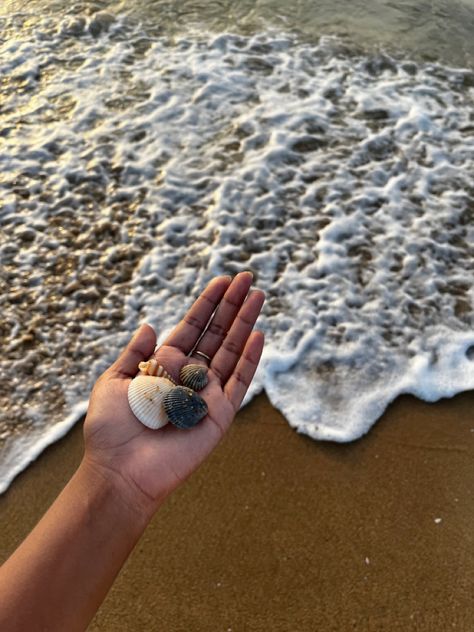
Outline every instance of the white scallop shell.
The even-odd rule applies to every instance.
[[[137,375],[131,382],[128,389],[128,399],[131,410],[139,420],[146,426],[152,429],[156,429],[160,428],[168,423],[168,418],[162,404],[164,396],[176,386],[171,381],[163,377],[158,377],[146,375]]]

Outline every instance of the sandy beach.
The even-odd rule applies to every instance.
[[[94,632],[157,631],[169,632],[312,631],[443,631],[451,629],[467,632],[474,628],[474,538],[472,527],[474,516],[474,392],[430,405],[410,397],[398,398],[368,436],[350,445],[317,443],[294,432],[263,395],[244,408],[222,444],[194,476],[166,502],[147,529],[89,629]],[[63,440],[50,448],[15,481],[0,501],[2,561],[10,553],[41,516],[77,466],[83,453],[81,423]]]
[[[214,276],[249,271],[267,299],[256,325],[265,335],[265,353],[251,388],[268,392],[278,411],[263,393],[242,410],[223,442],[193,477],[160,507],[88,629],[100,632],[474,632],[474,158],[473,153],[474,1],[366,0],[200,2],[196,0],[29,0],[0,2],[1,280],[0,491],[10,479],[20,451],[26,462],[75,422],[96,379],[116,358],[140,323],[153,325],[161,343]],[[32,463],[0,498],[0,565],[34,527],[75,471],[83,456],[82,421]],[[409,390],[432,400],[458,391],[457,397],[430,405],[407,395],[397,398],[367,435],[349,445],[315,441],[308,436],[346,440],[362,435],[388,401]],[[241,351],[232,333],[251,329],[246,303],[234,328],[218,316],[209,333],[226,335],[227,352]],[[205,321],[193,316],[188,322],[195,331],[183,352],[199,349],[213,362],[217,352],[201,345]],[[232,314],[241,302],[229,295],[229,304],[216,314]],[[308,434],[298,435],[279,411]],[[76,580],[79,595],[89,587]]]

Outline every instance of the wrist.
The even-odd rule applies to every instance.
[[[83,489],[84,496],[88,501],[94,511],[99,511],[112,515],[121,528],[128,532],[132,538],[138,539],[148,524],[160,503],[154,503],[139,490],[134,488],[133,484],[129,483],[115,470],[97,462],[86,454],[83,459],[75,475]]]

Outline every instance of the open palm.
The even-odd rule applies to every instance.
[[[177,381],[182,366],[190,363],[209,364],[208,384],[200,393],[208,405],[208,414],[196,427],[183,431],[169,424],[158,430],[150,430],[139,422],[129,407],[127,393],[130,381],[137,373],[139,362],[152,356],[156,343],[156,333],[146,324],[140,328],[119,358],[97,381],[92,394],[84,429],[87,459],[116,481],[121,493],[132,494],[135,502],[144,503],[153,511],[158,503],[193,472],[218,443],[232,422],[256,370],[263,347],[263,334],[252,330],[264,301],[264,293],[256,289],[248,294],[252,279],[251,273],[240,273],[232,280],[228,277],[216,277],[206,288],[154,356]],[[208,363],[196,350],[211,358]]]

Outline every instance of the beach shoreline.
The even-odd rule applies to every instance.
[[[474,472],[471,465],[474,452],[474,391],[431,405],[406,395],[397,399],[367,436],[351,444],[318,443],[293,431],[262,394],[241,411],[224,441],[192,478],[169,498],[147,528],[89,629],[95,632],[144,630],[189,631],[305,631],[378,630],[396,631],[471,630],[474,618],[471,595],[474,584],[474,539],[472,535]],[[0,500],[2,562],[40,518],[76,468],[83,454],[81,422],[62,440],[47,449],[40,458],[19,476]]]

